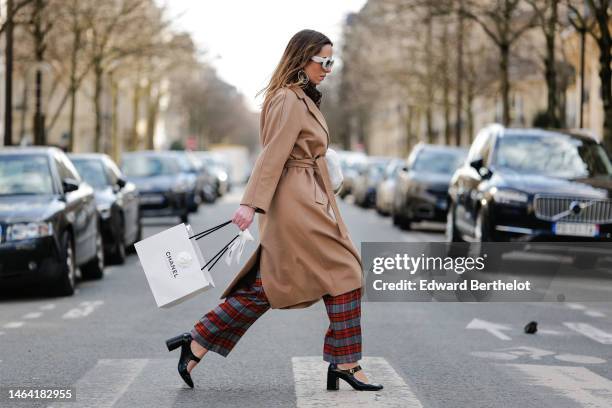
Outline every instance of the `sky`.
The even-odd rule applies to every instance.
[[[199,48],[208,52],[204,58],[212,64],[221,78],[236,87],[244,95],[248,108],[258,112],[261,101],[261,95],[256,99],[255,94],[266,85],[284,50],[291,36],[302,29],[308,28],[322,32],[330,38],[338,53],[343,20],[349,12],[358,12],[367,0],[216,0],[166,0],[162,2],[168,6],[169,16],[176,19],[174,27],[179,30],[190,32]]]

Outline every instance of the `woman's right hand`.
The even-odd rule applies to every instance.
[[[234,213],[232,218],[232,222],[238,226],[242,231],[248,228],[251,224],[254,218],[255,210],[254,208],[245,205],[241,205]]]

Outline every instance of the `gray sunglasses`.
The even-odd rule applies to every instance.
[[[332,57],[326,57],[315,56],[311,57],[312,62],[313,61],[321,64],[322,68],[326,70],[330,70],[332,67],[335,61]]]

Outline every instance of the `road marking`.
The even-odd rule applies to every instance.
[[[292,362],[298,408],[325,408],[335,406],[339,406],[355,408],[364,407],[381,407],[422,408],[422,405],[410,388],[383,357],[364,357],[360,362],[370,381],[383,383],[384,389],[379,392],[356,392],[344,381],[340,380],[340,391],[326,391],[326,374],[328,363],[323,361],[319,355],[315,357],[293,357]]]
[[[526,364],[505,364],[504,366],[513,368],[525,376],[527,381],[533,385],[545,387],[553,390],[557,393],[578,403],[580,406],[592,408],[609,408],[612,404],[612,381],[596,374],[584,367],[560,366],[553,366]]]
[[[466,327],[466,329],[479,329],[484,330],[502,340],[510,340],[512,339],[501,331],[503,330],[512,330],[509,326],[492,322],[490,322],[474,318]]]
[[[585,310],[586,308],[587,307],[583,305],[578,303],[565,303],[566,307],[573,310]]]
[[[567,354],[557,354],[553,351],[526,346],[521,346],[515,347],[497,349],[493,351],[470,352],[471,355],[478,357],[509,361],[518,359],[520,357],[526,357],[532,360],[542,360],[543,357],[549,357],[553,356],[556,360],[581,364],[599,364],[606,363],[607,360],[592,356]]]
[[[612,345],[612,334],[604,331],[586,323],[574,322],[564,322],[563,324],[572,330],[573,330],[602,344],[608,345]]]
[[[560,335],[564,335],[571,334],[568,332],[562,332],[550,329],[542,329],[538,328],[537,333],[540,334]]]
[[[76,398],[80,407],[111,408],[122,396],[136,377],[140,374],[147,363],[148,359],[100,359],[97,364],[78,380],[74,386],[76,391]],[[52,405],[53,408],[74,408],[74,401],[65,401],[67,402]]]
[[[16,322],[11,322],[7,323],[2,327],[7,329],[12,328],[18,328],[24,325],[26,323],[18,321]]]
[[[570,362],[580,364],[602,364],[607,362],[607,360],[596,357],[590,356],[577,355],[567,354],[561,354],[553,356],[555,359],[566,362]]]
[[[71,309],[62,316],[63,319],[75,319],[85,317],[92,313],[93,311],[105,302],[101,300],[97,300],[95,301],[89,301],[83,302],[76,308]]]
[[[56,307],[55,304],[47,304],[42,306],[38,309],[45,311],[54,309]]]
[[[22,316],[22,318],[27,319],[34,319],[38,318],[42,316],[42,312],[33,312],[29,313],[25,314],[27,315]]]
[[[603,317],[607,316],[603,313],[599,311],[595,310],[588,310],[584,312],[585,314],[586,315],[592,317]]]

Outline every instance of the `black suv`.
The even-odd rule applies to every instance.
[[[490,125],[479,132],[470,149],[465,164],[456,171],[452,179],[449,190],[450,201],[447,222],[447,238],[451,241],[612,241],[612,161],[601,143],[591,136],[575,131],[549,131],[537,129],[510,129],[497,125]]]

